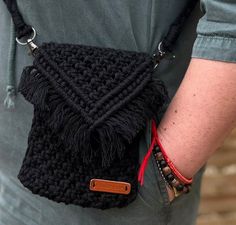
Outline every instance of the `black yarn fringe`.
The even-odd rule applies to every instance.
[[[25,98],[27,100],[34,105],[35,109],[44,113],[47,112],[45,121],[49,126],[63,141],[65,145],[81,157],[84,163],[89,164],[94,157],[100,154],[102,166],[105,167],[109,166],[116,157],[117,156],[121,159],[125,150],[128,151],[126,147],[146,125],[147,120],[152,118],[157,119],[158,114],[161,110],[163,105],[169,100],[168,94],[162,81],[158,80],[150,80],[146,86],[142,93],[116,112],[100,125],[91,129],[89,125],[84,121],[83,117],[76,112],[60,95],[58,95],[45,77],[40,74],[34,66],[30,66],[25,68],[22,74],[18,90]]]

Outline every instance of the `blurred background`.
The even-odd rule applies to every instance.
[[[207,164],[207,167],[203,177],[201,189],[201,201],[200,205],[198,218],[197,225],[236,225],[236,127],[231,133],[225,140],[224,144],[210,159]]]

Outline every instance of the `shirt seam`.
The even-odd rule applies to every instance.
[[[236,37],[230,37],[218,36],[208,35],[198,34],[197,38],[196,39],[200,38],[203,39],[213,39],[222,40],[226,40],[235,41],[236,39]]]

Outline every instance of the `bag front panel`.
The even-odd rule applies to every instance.
[[[99,156],[94,158],[89,165],[86,166],[77,154],[66,146],[57,135],[49,128],[45,122],[45,117],[47,117],[47,113],[43,112],[38,112],[35,108],[32,126],[29,136],[27,152],[23,161],[18,177],[25,187],[29,189],[34,193],[48,198],[57,202],[63,202],[67,204],[73,204],[80,205],[84,207],[91,207],[100,208],[121,207],[126,205],[131,202],[136,198],[137,190],[138,155],[136,154],[138,147],[138,138],[131,145],[127,146],[127,150],[122,159],[116,158],[110,167],[106,168],[101,168],[101,159]],[[94,192],[89,189],[90,180],[94,178],[129,182],[131,185],[131,191],[128,195],[99,192]]]

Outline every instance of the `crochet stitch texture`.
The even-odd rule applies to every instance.
[[[164,84],[159,80],[152,79],[153,69],[153,62],[150,56],[144,53],[80,45],[48,43],[41,45],[35,54],[34,65],[25,68],[22,74],[19,89],[25,98],[34,105],[34,116],[31,130],[28,139],[28,148],[18,177],[23,184],[33,192],[58,202],[77,204],[86,207],[107,208],[116,206],[121,207],[134,200],[137,193],[138,147],[138,137],[145,126],[148,119],[155,118],[168,97]],[[131,186],[131,193],[127,195],[106,193],[94,193],[89,190],[89,181],[93,178],[97,178],[129,182]]]

